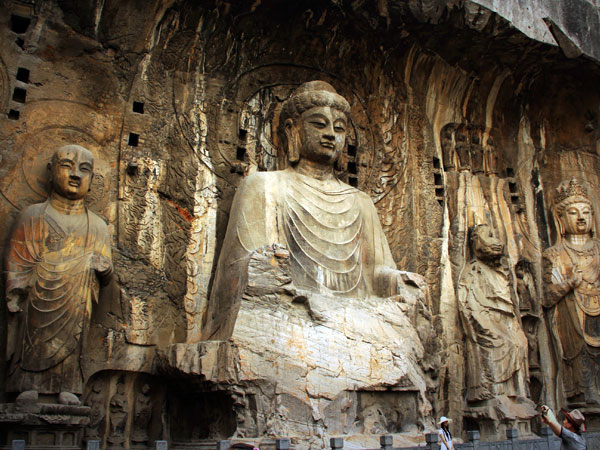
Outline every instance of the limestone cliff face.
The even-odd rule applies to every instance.
[[[421,366],[433,415],[420,421],[407,414],[404,423],[379,392],[361,396],[363,409],[356,412],[356,393],[349,394],[347,413],[365,425],[360,431],[418,434],[442,414],[456,418],[455,435],[462,433],[465,382],[464,339],[457,307],[457,286],[468,259],[468,230],[474,223],[492,223],[506,247],[505,262],[516,306],[519,296],[532,296],[532,311],[521,313],[538,353],[529,359],[530,397],[535,403],[545,398],[560,405],[560,386],[555,386],[556,357],[541,308],[541,254],[555,240],[548,210],[549,195],[561,180],[577,175],[600,208],[600,74],[599,3],[591,0],[533,1],[524,7],[520,1],[269,1],[243,2],[212,0],[46,0],[31,2],[11,0],[0,3],[0,203],[3,244],[19,210],[47,196],[46,162],[55,149],[68,142],[84,145],[95,154],[97,165],[88,207],[106,219],[113,239],[116,282],[105,292],[96,312],[82,369],[89,380],[85,399],[99,411],[89,433],[112,445],[139,445],[161,437],[180,442],[233,436],[266,437],[269,420],[276,423],[277,405],[252,405],[256,398],[240,384],[233,391],[225,376],[211,378],[157,368],[153,355],[173,344],[189,344],[199,349],[193,358],[206,362],[201,326],[234,192],[245,175],[282,167],[275,130],[281,103],[300,83],[317,78],[331,83],[351,104],[350,136],[340,177],[371,196],[398,267],[422,274],[428,282],[434,335],[423,343]],[[318,417],[309,415],[301,419],[326,434],[309,437],[324,440],[328,430]],[[514,266],[527,263],[527,283],[519,282]],[[376,423],[377,408],[389,415],[385,423]]]

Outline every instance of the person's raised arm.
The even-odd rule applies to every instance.
[[[541,408],[542,412],[541,417],[542,422],[548,425],[554,433],[555,435],[561,437],[562,427],[558,421],[557,421],[555,416],[552,410],[548,406],[544,405]]]

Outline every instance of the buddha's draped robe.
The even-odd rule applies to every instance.
[[[98,301],[99,289],[99,279],[92,266],[94,258],[103,257],[110,263],[111,249],[107,226],[101,218],[86,210],[82,213],[67,215],[58,211],[48,201],[27,207],[20,216],[11,237],[9,251],[6,262],[6,286],[7,298],[22,293],[21,312],[10,315],[8,355],[11,359],[7,388],[8,392],[21,392],[32,388],[42,393],[56,393],[64,391],[80,394],[82,390],[82,379],[79,357],[81,352],[82,336],[90,320],[92,304]]]
[[[376,271],[382,267],[397,269],[371,199],[364,193],[336,179],[323,181],[300,174],[291,169],[281,171],[254,173],[245,179],[238,188],[231,210],[227,232],[221,253],[205,323],[205,338],[222,338],[230,333],[237,310],[236,300],[243,288],[247,265],[247,256],[255,250],[276,243],[286,246],[290,252],[290,270],[293,283],[297,288],[330,296],[355,297],[376,296]]]
[[[552,319],[553,331],[558,340],[559,348],[562,354],[562,377],[567,399],[583,393],[585,401],[598,400],[600,385],[600,241],[594,239],[581,249],[570,248],[568,242],[562,241],[544,252],[544,283],[545,287],[544,307],[556,307]],[[566,282],[572,275],[576,265],[582,272],[582,282],[574,291]]]

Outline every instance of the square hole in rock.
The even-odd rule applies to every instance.
[[[134,113],[144,114],[144,103],[142,102],[133,101],[133,106],[132,108]]]
[[[25,89],[19,88],[15,88],[13,92],[13,96],[12,97],[13,101],[20,103],[25,103],[26,99],[27,92]]]
[[[138,146],[139,140],[139,135],[135,133],[130,133],[129,135],[128,144],[129,146],[133,146],[134,147]]]
[[[19,67],[17,71],[16,78],[17,80],[25,83],[29,83],[30,70],[23,68]]]
[[[21,34],[26,32],[30,24],[31,20],[30,18],[25,17],[13,14],[11,17],[11,31],[12,31],[18,34]]]
[[[349,144],[348,143],[347,152],[349,157],[355,157],[357,153],[357,149],[355,145]]]
[[[14,110],[10,109],[8,113],[8,118],[11,120],[18,120],[20,115],[20,113],[18,110]]]

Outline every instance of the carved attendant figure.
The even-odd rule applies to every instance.
[[[49,166],[51,173],[52,191],[47,201],[29,206],[20,214],[11,237],[6,263],[6,292],[9,315],[8,356],[10,363],[6,392],[19,392],[34,390],[44,394],[56,394],[64,391],[73,394],[81,394],[83,381],[80,363],[82,336],[90,320],[92,304],[98,301],[99,287],[108,280],[112,272],[110,236],[105,222],[85,207],[83,200],[91,185],[94,161],[91,153],[81,146],[67,145],[56,151]],[[63,394],[62,399],[77,402],[75,397]]]
[[[571,403],[599,404],[600,370],[600,242],[593,238],[594,227],[592,204],[584,188],[575,178],[564,182],[558,187],[553,208],[559,236],[556,244],[544,252],[544,283],[545,287],[544,306],[553,308],[553,322],[555,334],[559,340],[561,357],[561,369],[565,393]]]
[[[468,361],[467,376],[467,402],[476,402],[504,397],[527,397],[528,357],[527,340],[516,315],[511,293],[508,272],[502,265],[504,247],[489,225],[483,224],[475,227],[471,234],[472,251],[475,257],[465,268],[459,284],[458,292],[461,320],[466,337],[466,345],[465,354]]]
[[[321,293],[331,296],[353,297],[376,296],[386,297],[403,292],[405,278],[414,284],[422,283],[420,276],[397,271],[372,201],[367,195],[337,179],[334,168],[345,146],[350,106],[329,84],[321,81],[314,81],[302,84],[282,106],[279,122],[279,133],[287,153],[289,168],[280,171],[255,173],[247,177],[238,188],[232,208],[204,329],[206,338],[226,337],[231,330],[238,306],[234,303],[246,272],[247,258],[251,252],[276,243],[283,244],[289,251],[290,272],[295,286],[305,291]]]

